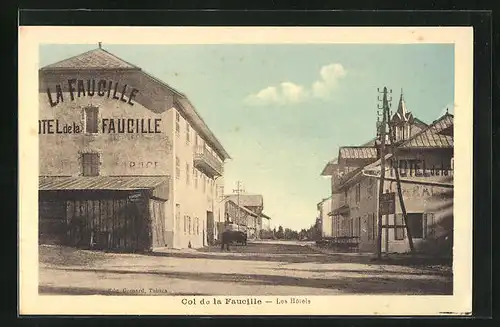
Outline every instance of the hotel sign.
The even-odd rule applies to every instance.
[[[380,198],[379,209],[382,215],[387,215],[396,213],[395,212],[395,194],[396,193],[392,192],[391,193],[387,193],[381,194]]]

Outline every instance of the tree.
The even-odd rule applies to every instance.
[[[276,237],[279,239],[283,239],[284,237],[284,231],[282,226],[280,225],[278,228],[278,230],[276,234]]]

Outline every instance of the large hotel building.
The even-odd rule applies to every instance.
[[[401,189],[415,251],[442,255],[451,256],[453,244],[453,170],[454,147],[453,137],[454,125],[454,116],[447,112],[431,123],[427,124],[415,117],[407,108],[402,93],[397,110],[391,118],[394,142],[391,146],[393,152],[386,156],[384,192],[394,196],[394,212],[384,216],[382,223],[382,252],[389,253],[410,251],[409,240],[403,218],[403,211],[398,197],[395,169],[398,169],[401,179]],[[363,252],[377,252],[379,201],[380,197],[379,190],[381,167],[380,144],[376,138],[364,144],[357,146],[341,146],[336,158],[327,163],[321,174],[331,178],[331,196],[318,204],[318,209],[323,209],[320,214],[323,238],[330,236],[336,238],[350,237],[359,239],[359,250]]]
[[[145,251],[160,247],[178,248],[201,247],[214,241],[218,234],[217,223],[225,220],[224,205],[221,200],[223,193],[223,166],[229,155],[186,96],[136,66],[117,57],[100,47],[93,50],[41,68],[39,73],[39,241],[77,246],[129,251]]]

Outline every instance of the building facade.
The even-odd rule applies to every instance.
[[[228,220],[238,225],[242,229],[247,231],[247,235],[249,239],[260,239],[261,233],[263,226],[263,220],[271,219],[263,213],[263,208],[264,208],[262,195],[246,194],[231,194],[225,196],[225,204],[226,216]],[[237,209],[238,206],[242,208]]]
[[[49,234],[64,234],[62,238],[71,244],[76,236],[70,236],[71,207],[76,205],[78,214],[83,223],[80,234],[83,244],[89,243],[93,234],[106,233],[109,242],[104,247],[148,250],[158,247],[182,248],[191,247],[202,247],[215,232],[215,224],[224,217],[223,207],[217,197],[221,190],[224,161],[230,157],[199,115],[187,97],[150,74],[100,48],[42,68],[39,72],[39,131],[40,217],[41,225],[48,226],[44,222],[54,218],[55,207],[67,207],[67,213],[59,215],[58,233],[52,227],[41,230],[41,241]],[[142,241],[125,245],[112,241],[123,238],[121,234],[133,235],[124,238],[138,238],[133,222],[138,224],[143,221]],[[126,233],[110,222],[121,220],[127,226]],[[126,201],[117,205],[118,200]],[[136,211],[142,214],[131,215]]]
[[[407,110],[402,96],[397,111],[392,118],[395,142],[391,146],[396,153],[387,156],[384,188],[384,193],[395,193],[395,213],[384,216],[382,232],[382,251],[387,253],[394,252],[408,252],[410,248],[397,191],[395,168],[400,173],[402,193],[408,217],[408,225],[416,251],[450,255],[452,247],[453,213],[453,116],[447,113],[428,126],[414,118]],[[322,174],[332,176],[332,233],[334,237],[343,236],[358,236],[360,243],[360,251],[377,252],[380,169],[380,157],[377,143],[370,142],[360,147],[340,147],[338,158],[328,163]]]
[[[320,220],[320,223],[321,237],[329,237],[333,236],[332,231],[332,219],[331,215],[329,215],[332,209],[331,207],[332,203],[332,198],[330,197],[325,199],[324,199],[320,202],[317,204],[318,212],[318,216]]]

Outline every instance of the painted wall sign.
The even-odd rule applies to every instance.
[[[102,119],[101,126],[102,126],[101,133],[112,134],[156,134],[161,133],[160,124],[162,119],[153,119],[149,118],[145,119],[130,119],[121,118],[117,119]],[[38,121],[39,129],[39,134],[75,134],[83,132],[83,127],[78,123],[74,122],[70,123],[62,123],[57,119],[44,119]]]
[[[138,89],[129,87],[126,83],[122,86],[119,82],[102,80],[97,81],[94,79],[85,80],[67,79],[67,88],[70,94],[70,100],[74,101],[76,97],[80,98],[86,96],[90,97],[97,96],[109,98],[127,103],[132,106],[134,105],[133,100],[139,91]],[[47,92],[49,104],[53,107],[65,101],[63,90],[63,83],[55,85],[55,95],[53,95],[51,89],[47,87]],[[120,92],[121,96],[117,96],[118,92]]]
[[[382,215],[386,215],[395,213],[395,194],[396,193],[393,192],[389,193],[385,193],[381,194],[380,199],[379,208],[380,210]]]
[[[45,119],[38,121],[39,129],[39,134],[76,134],[81,133],[82,127],[78,124],[74,122],[70,123],[60,123],[58,119]]]
[[[395,174],[395,169],[398,169],[401,176],[405,177],[406,176],[426,177],[431,176],[447,176],[452,174],[451,166],[446,168],[444,164],[438,165],[427,166],[425,160],[401,160],[397,161],[391,161],[390,175],[392,178]]]
[[[157,168],[158,166],[158,162],[146,161],[148,162],[140,161],[130,161],[129,163],[129,167],[132,168]]]
[[[105,118],[107,119],[102,119],[102,133],[133,133],[142,134],[161,133],[160,126],[161,119],[109,119]]]

